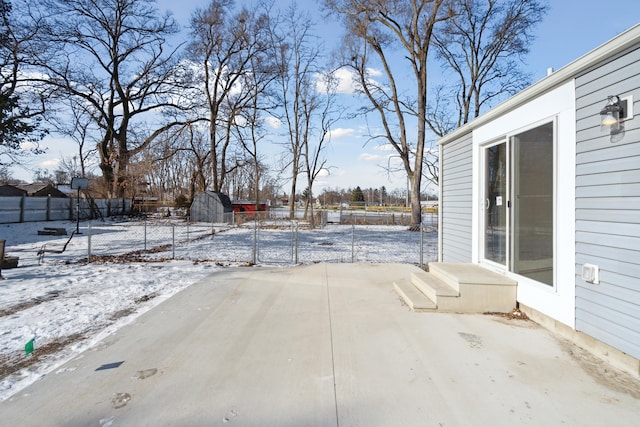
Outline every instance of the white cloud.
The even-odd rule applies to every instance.
[[[357,87],[357,80],[355,75],[352,71],[342,68],[337,70],[334,74],[338,81],[337,92],[344,94],[351,94],[356,92]]]
[[[382,71],[380,69],[374,68],[367,68],[367,72],[370,77],[378,77],[382,75]]]
[[[336,93],[343,94],[352,94],[356,92],[357,86],[357,79],[355,75],[352,71],[345,68],[341,68],[333,72],[333,78],[336,79]],[[316,90],[321,93],[327,93],[327,83],[322,74],[317,72],[314,77],[315,80]]]
[[[337,79],[337,83],[336,92],[340,94],[353,94],[359,92],[361,87],[357,76],[354,71],[347,68],[340,68],[333,73],[335,79]],[[369,79],[372,80],[383,75],[381,70],[373,68],[369,68],[367,71]],[[316,78],[316,87],[319,92],[326,92],[326,87],[324,81],[320,78]]]
[[[279,129],[282,125],[282,121],[279,119],[271,116],[267,116],[265,119],[265,121],[269,127],[273,128],[274,129]]]
[[[60,159],[59,159],[53,158],[55,159],[48,159],[43,161],[39,163],[40,168],[50,169],[54,169],[58,167],[60,163]]]
[[[350,128],[338,128],[331,130],[330,135],[331,139],[338,139],[350,137],[354,134],[355,130],[356,129]]]

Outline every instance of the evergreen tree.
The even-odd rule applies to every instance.
[[[387,200],[387,191],[385,186],[382,186],[380,189],[380,203],[381,205],[385,205]]]
[[[365,200],[364,195],[360,187],[358,186],[352,191],[351,198],[351,202],[364,202]]]

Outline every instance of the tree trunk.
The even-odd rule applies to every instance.
[[[310,207],[309,211],[310,211],[309,221],[310,225],[310,228],[313,229],[315,228],[315,220],[314,216],[313,199],[311,191],[309,191],[309,194],[308,203]]]
[[[417,174],[414,174],[411,180],[411,192],[410,196],[411,206],[411,222],[410,231],[419,231],[421,223],[421,216],[420,183],[420,179],[416,179]]]
[[[210,131],[210,139],[211,161],[211,167],[212,185],[211,189],[215,192],[220,191],[220,188],[218,176],[218,162],[215,132]]]

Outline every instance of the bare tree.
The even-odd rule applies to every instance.
[[[177,127],[166,133],[159,139],[159,143],[150,146],[136,157],[136,161],[146,166],[143,170],[145,182],[149,182],[151,194],[162,199],[174,199],[180,195],[191,201],[195,194],[206,190],[210,183],[210,153],[206,129],[196,123],[191,123],[181,127]]]
[[[305,203],[305,217],[307,217],[307,211],[310,207],[309,223],[311,227],[315,228],[315,221],[313,209],[313,186],[318,176],[322,173],[328,173],[327,159],[323,155],[324,150],[330,141],[330,132],[332,127],[341,117],[341,112],[336,105],[336,94],[338,82],[333,73],[329,72],[320,72],[315,75],[315,83],[313,87],[303,88],[304,92],[302,108],[306,123],[316,123],[318,127],[307,128],[303,136],[303,146],[302,150],[307,181],[307,195]]]
[[[100,159],[100,168],[111,194],[124,197],[126,187],[131,185],[127,171],[131,157],[151,143],[164,132],[178,123],[165,123],[158,114],[168,108],[178,108],[171,101],[175,90],[173,74],[173,51],[166,52],[167,38],[177,32],[177,25],[169,14],[159,16],[153,0],[37,0],[41,13],[46,17],[40,39],[49,47],[37,56],[38,63],[46,77],[43,81],[57,89],[60,96],[78,98],[76,105],[91,117],[101,132],[97,146]]]
[[[211,180],[211,176],[208,172],[212,169],[210,163],[211,157],[211,153],[209,149],[209,142],[206,133],[196,125],[192,124],[182,130],[179,137],[180,142],[178,145],[179,149],[185,152],[190,160],[189,162],[190,166],[188,176],[190,178],[188,190],[188,197],[191,201],[197,193],[205,191],[210,186]]]
[[[315,76],[319,69],[320,50],[316,38],[311,32],[313,24],[309,17],[301,13],[293,3],[272,29],[270,36],[272,41],[273,55],[277,63],[278,71],[278,103],[281,107],[281,113],[277,116],[285,124],[287,153],[285,165],[290,171],[289,216],[294,219],[295,211],[295,200],[298,178],[302,171],[305,139],[310,135],[312,126],[309,108],[305,112],[305,103],[311,101],[310,97],[314,96],[315,84]]]
[[[426,137],[427,89],[427,62],[433,34],[437,24],[449,18],[452,12],[446,0],[378,0],[374,1],[354,0],[325,0],[325,7],[343,17],[347,33],[344,49],[345,55],[344,64],[356,74],[361,92],[367,97],[370,107],[365,111],[377,114],[383,129],[381,134],[372,135],[372,139],[382,139],[393,146],[411,183],[411,213],[412,229],[416,229],[421,222],[420,194]],[[413,95],[404,96],[398,83],[406,79],[406,69],[411,70],[411,84]],[[384,83],[377,82],[371,74],[371,68],[376,65],[380,66],[385,79]]]
[[[253,56],[251,60],[250,71],[243,76],[241,85],[248,97],[242,99],[242,103],[236,104],[237,118],[234,122],[235,132],[245,154],[239,156],[243,164],[247,163],[253,167],[253,178],[251,184],[253,188],[253,197],[257,208],[260,198],[260,188],[262,173],[267,170],[261,158],[259,149],[263,143],[267,142],[267,138],[265,121],[268,111],[275,108],[269,88],[277,76],[275,63],[262,56]],[[249,156],[248,162],[243,160],[244,155]]]
[[[453,85],[453,96],[446,96],[442,87],[438,89],[440,93],[434,98],[440,102],[431,106],[428,123],[434,133],[442,136],[478,116],[484,108],[518,92],[529,84],[530,77],[522,72],[519,66],[531,43],[533,29],[546,13],[547,6],[536,0],[464,0],[456,2],[456,13],[433,38],[438,56],[443,62],[447,71],[451,71],[457,77]],[[455,105],[458,111],[450,111],[450,105]]]
[[[253,57],[266,55],[265,39],[263,32],[269,21],[263,13],[244,8],[232,15],[234,3],[232,0],[213,0],[206,8],[196,10],[192,16],[191,25],[192,42],[189,46],[189,57],[201,68],[197,83],[203,98],[204,115],[208,121],[211,159],[212,190],[221,191],[229,167],[233,168],[236,163],[227,164],[227,156],[232,147],[231,132],[236,116],[248,98],[246,88],[242,86],[244,76],[248,73],[260,72],[251,69]]]
[[[69,138],[77,144],[79,154],[71,159],[62,159],[64,164],[63,169],[74,176],[80,176],[85,177],[91,168],[98,166],[95,161],[97,152],[97,146],[99,139],[99,130],[93,119],[82,105],[78,105],[78,102],[84,103],[77,98],[72,97],[62,102],[68,107],[63,109],[64,114],[50,114],[48,120],[54,127],[57,133]]]

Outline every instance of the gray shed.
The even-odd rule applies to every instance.
[[[192,202],[190,210],[190,220],[197,222],[226,222],[225,214],[229,214],[233,212],[232,204],[230,199],[225,193],[210,191],[206,191],[197,194]]]

